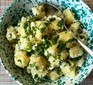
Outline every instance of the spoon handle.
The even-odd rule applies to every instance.
[[[93,51],[84,44],[78,39],[77,38],[78,43],[91,55],[93,58]]]

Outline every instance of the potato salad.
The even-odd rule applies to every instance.
[[[52,80],[55,80],[61,77],[66,76],[72,78],[74,78],[77,74],[77,68],[82,66],[84,62],[84,51],[83,49],[74,37],[75,36],[77,36],[82,42],[86,43],[87,37],[86,33],[82,30],[82,26],[79,20],[76,19],[73,12],[68,8],[62,11],[58,11],[53,14],[50,14],[49,11],[45,5],[40,5],[36,6],[35,5],[32,9],[31,7],[32,13],[32,15],[28,16],[23,16],[19,21],[17,25],[18,26],[8,26],[6,34],[6,37],[9,42],[13,47],[14,53],[14,59],[15,65],[19,67],[19,68],[23,68],[23,70],[27,70],[27,73],[31,75],[35,81],[42,78],[47,77]]]

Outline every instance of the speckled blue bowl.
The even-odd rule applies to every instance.
[[[80,20],[82,23],[89,36],[88,41],[88,45],[92,50],[93,48],[93,14],[89,7],[81,0],[15,0],[7,9],[4,13],[2,17],[1,16],[0,25],[0,56],[2,61],[2,65],[3,65],[6,71],[10,76],[13,79],[17,82],[21,84],[28,85],[76,85],[78,84],[86,78],[92,70],[93,68],[93,59],[89,54],[86,58],[85,64],[79,69],[78,73],[74,79],[71,79],[67,77],[63,77],[55,81],[47,80],[49,79],[44,79],[40,80],[40,84],[39,82],[38,84],[34,82],[31,76],[26,73],[23,69],[19,68],[16,65],[15,67],[14,60],[13,51],[11,47],[11,46],[7,40],[5,36],[6,35],[6,31],[7,25],[16,25],[19,19],[23,16],[29,15],[31,12],[32,5],[33,6],[39,4],[37,3],[41,3],[45,2],[50,3],[55,5],[61,9],[64,9],[68,7],[69,8],[75,13],[76,18]]]

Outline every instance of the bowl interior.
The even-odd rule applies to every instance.
[[[30,15],[31,13],[31,8],[35,5],[39,4],[40,3],[45,3],[45,2],[55,5],[61,9],[62,10],[68,7],[75,13],[76,18],[80,20],[82,23],[89,36],[88,41],[88,45],[92,50],[93,48],[93,15],[91,11],[88,7],[83,1],[79,0],[15,0],[8,8],[3,15],[0,21],[0,55],[4,68],[8,70],[7,73],[9,73],[9,74],[14,80],[19,81],[19,82],[24,84],[25,85],[35,85],[38,83],[35,83],[31,76],[32,75],[28,75],[25,70],[22,69],[17,67],[16,65],[15,67],[14,60],[13,51],[11,46],[7,40],[6,37],[6,29],[8,25],[11,25],[16,26],[17,23],[22,16]],[[74,79],[73,79],[66,77],[62,77],[59,79],[55,81],[52,81],[46,78],[40,80],[39,84],[50,85],[68,85],[66,84],[70,85],[77,84],[86,78],[86,76],[90,73],[93,68],[93,59],[92,57],[88,55],[85,59],[86,59],[85,64],[79,69],[78,73]]]

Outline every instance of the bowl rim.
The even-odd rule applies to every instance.
[[[15,78],[14,77],[13,78],[9,71],[6,69],[6,67],[3,62],[2,58],[0,57],[0,63],[4,69],[6,73],[9,75],[9,76],[12,80],[15,81],[17,84],[22,85],[24,84],[18,81],[18,80],[15,80]],[[8,5],[4,12],[2,14],[0,18],[0,24],[2,21],[3,18],[6,14],[8,10],[10,10],[11,7],[19,0],[14,0],[13,2],[10,3],[10,5]],[[81,0],[82,3],[86,6],[86,8],[88,8],[87,10],[89,10],[89,12],[91,15],[93,15],[93,11],[90,9],[90,7],[85,3],[85,1]],[[77,82],[77,84],[80,84],[80,82],[83,82],[85,78],[86,79],[86,77],[88,77],[91,72],[93,70],[93,68],[91,70],[88,75],[84,77],[84,79]],[[45,0],[44,2],[46,2]],[[1,55],[0,56],[1,56]]]

